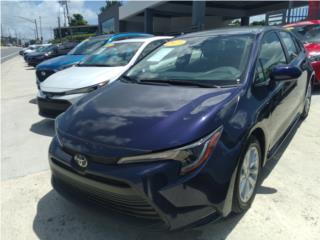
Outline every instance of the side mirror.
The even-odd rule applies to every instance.
[[[301,76],[302,72],[299,68],[294,66],[288,65],[278,65],[271,70],[270,77],[273,80],[278,81],[282,81],[294,79],[298,78]]]

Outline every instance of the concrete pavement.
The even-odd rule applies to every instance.
[[[2,165],[1,180],[17,177],[47,169],[48,169],[47,156],[47,152],[48,146],[53,135],[53,121],[43,119],[38,115],[38,111],[35,99],[37,91],[34,68],[27,66],[22,57],[18,56],[2,64],[1,80],[2,92],[1,96],[2,118]]]
[[[1,239],[11,240],[26,239],[112,239],[167,240],[171,239],[198,240],[235,239],[233,240],[280,239],[315,240],[320,238],[320,177],[319,173],[320,165],[320,92],[314,94],[309,117],[297,129],[278,156],[268,163],[264,172],[265,179],[259,190],[251,209],[242,215],[232,216],[217,223],[210,223],[204,226],[183,231],[169,233],[158,229],[157,224],[123,216],[110,212],[86,208],[66,201],[53,190],[50,184],[50,174],[47,161],[47,149],[53,133],[53,123],[38,116],[34,99],[36,92],[34,70],[26,66],[21,57],[16,57],[2,64],[2,159],[1,203],[2,207],[1,232]]]
[[[9,60],[10,59],[18,55],[20,50],[23,48],[20,47],[1,47],[1,63],[2,63]]]

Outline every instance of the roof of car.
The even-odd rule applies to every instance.
[[[220,28],[212,30],[203,31],[191,33],[186,34],[178,36],[178,38],[191,37],[204,36],[225,35],[244,34],[259,34],[259,33],[273,29],[280,29],[282,28],[271,26],[258,26],[256,27],[234,27]]]
[[[122,40],[114,41],[111,43],[115,43],[122,42],[120,43],[127,42],[125,43],[136,42],[143,42],[141,43],[147,42],[151,42],[157,40],[166,39],[170,39],[174,37],[170,36],[155,36],[157,37],[141,38],[133,38]]]
[[[125,33],[107,34],[95,36],[90,37],[90,39],[98,40],[99,39],[105,39],[114,38],[116,40],[117,38],[126,37],[135,37],[140,38],[138,37],[146,38],[154,36],[154,35],[146,33],[132,32],[125,32]]]
[[[304,21],[288,24],[283,26],[285,27],[285,28],[298,26],[311,25],[320,24],[320,20],[310,20],[306,21]]]

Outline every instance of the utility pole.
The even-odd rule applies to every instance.
[[[69,11],[68,4],[68,0],[65,1],[66,6],[67,18],[68,22],[68,26],[70,26],[70,20]]]
[[[61,34],[62,36],[61,31],[60,18],[60,14],[58,17],[58,22],[59,36],[60,42],[62,42],[62,37]]]
[[[68,26],[70,26],[70,20],[69,11],[68,0],[62,0],[64,1],[59,1],[59,3],[63,8],[64,12],[64,16],[67,18]]]
[[[38,32],[37,21],[36,19],[31,19],[20,16],[14,16],[22,19],[23,19],[32,23],[35,24],[35,36],[37,41],[39,38]]]
[[[66,10],[64,7],[63,9],[64,23],[64,27],[68,26],[67,25],[67,21]]]
[[[38,32],[38,28],[36,19],[34,19],[36,31],[36,40],[40,39],[39,38]]]
[[[39,16],[40,29],[40,33],[41,39],[40,38],[41,42],[42,43],[43,43],[43,39],[42,26],[41,16]]]

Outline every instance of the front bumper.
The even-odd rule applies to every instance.
[[[161,219],[170,230],[198,224],[205,220],[217,219],[222,216],[226,216],[225,207],[230,204],[233,194],[229,195],[232,177],[224,176],[227,180],[225,182],[220,179],[215,179],[205,168],[199,169],[195,172],[189,175],[183,176],[179,175],[180,167],[179,163],[172,161],[167,161],[151,163],[144,163],[124,165],[108,164],[90,159],[88,166],[85,170],[80,169],[73,159],[74,155],[60,146],[55,136],[50,146],[49,153],[49,160],[52,173],[52,182],[55,189],[63,195],[69,195],[79,196],[97,204],[131,215],[140,217]]]
[[[71,105],[71,103],[65,100],[47,99],[38,97],[37,100],[38,107],[39,111],[39,115],[46,118],[55,118],[62,113],[68,109]]]
[[[46,59],[43,58],[39,59],[35,58],[27,58],[26,60],[28,64],[29,65],[34,67],[38,65],[40,63]]]
[[[54,95],[49,97],[39,90],[37,97],[38,108],[39,110],[39,115],[43,117],[48,118],[54,119],[55,118],[59,115],[64,112],[74,103],[86,94],[75,94],[71,95],[59,96],[59,92],[55,97],[54,94],[55,93],[51,93]]]

